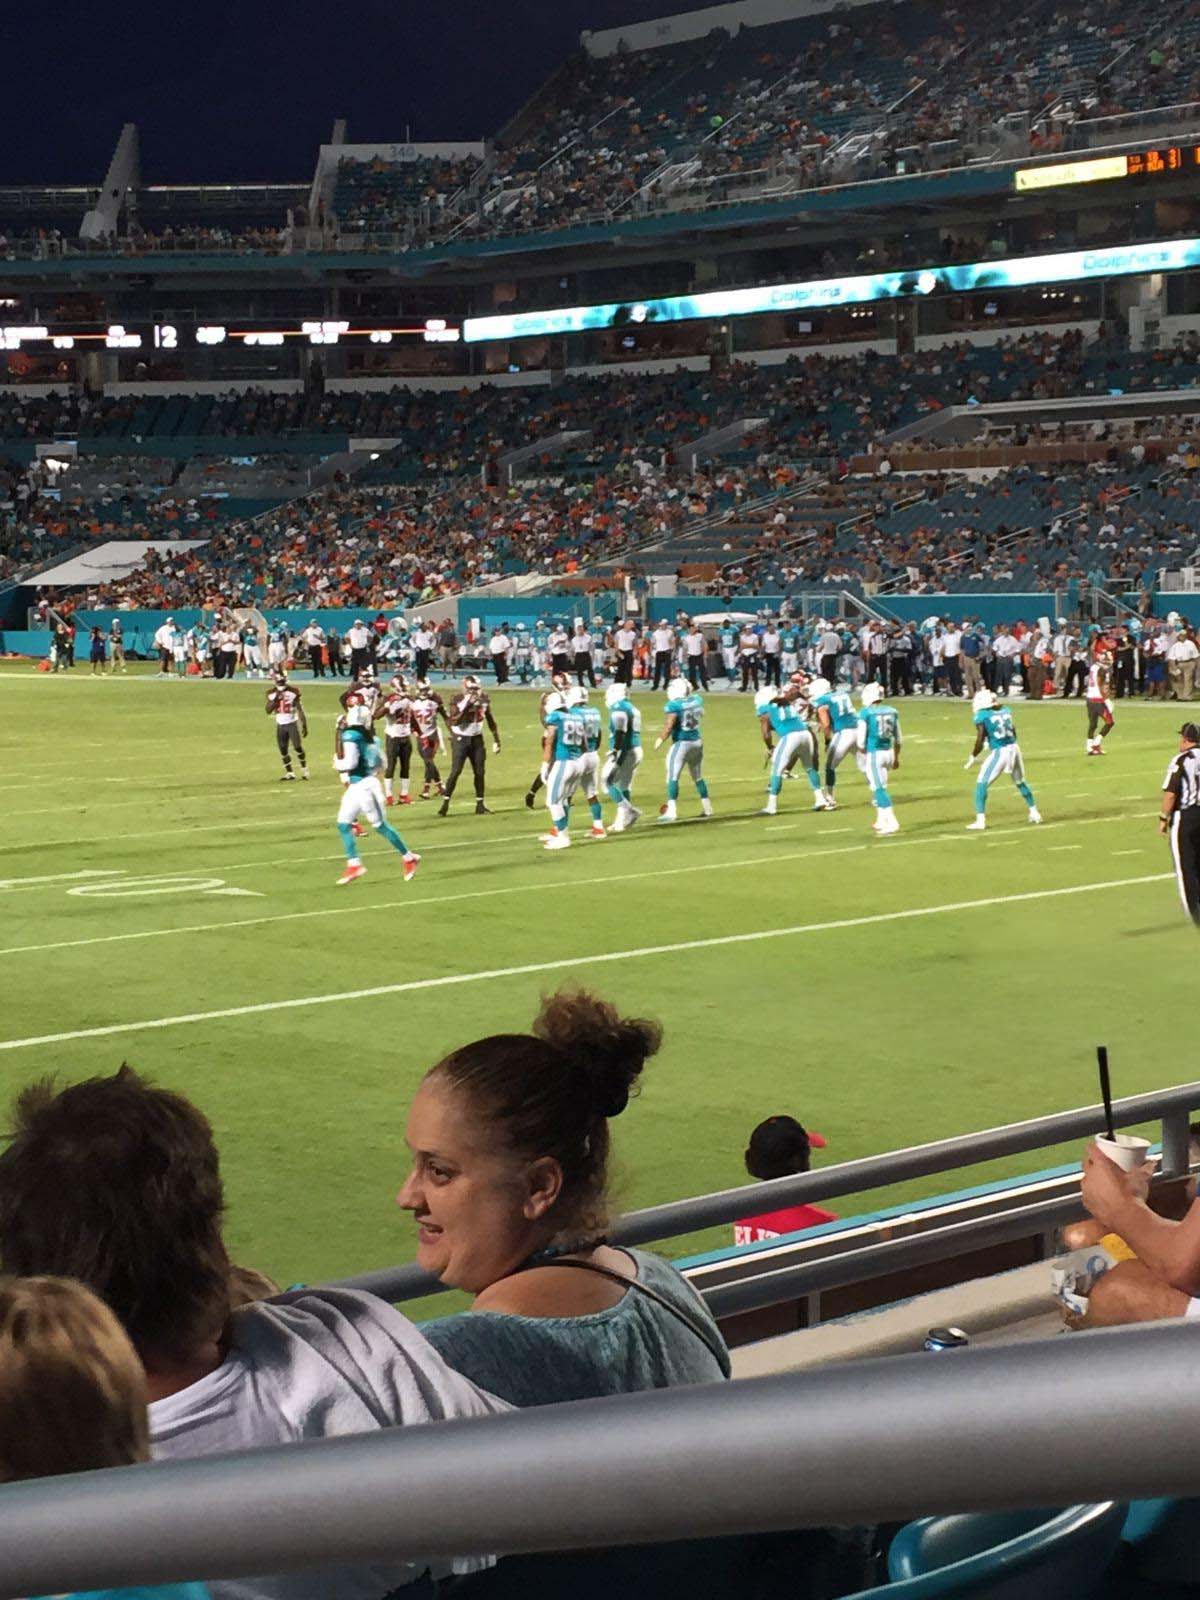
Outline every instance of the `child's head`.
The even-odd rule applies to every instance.
[[[130,1341],[112,1312],[84,1286],[69,1279],[48,1277],[0,1277],[0,1483],[140,1462],[149,1456],[145,1373]]]

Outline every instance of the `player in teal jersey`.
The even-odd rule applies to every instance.
[[[667,786],[667,801],[661,809],[658,821],[664,823],[676,822],[680,775],[686,766],[691,775],[700,799],[702,816],[712,816],[712,807],[707,784],[702,776],[703,758],[703,743],[701,729],[704,707],[702,697],[693,691],[685,678],[676,677],[668,685],[663,732],[654,742],[656,751],[665,742],[671,742],[666,764]]]
[[[873,681],[864,686],[860,696],[861,710],[856,734],[859,766],[870,786],[877,815],[872,829],[881,834],[891,834],[900,831],[888,787],[888,773],[899,769],[902,739],[899,716],[896,710],[884,703],[883,686]]]
[[[580,707],[567,706],[565,691],[548,697],[544,718],[543,757],[548,769],[546,803],[551,817],[551,832],[541,836],[544,848],[558,850],[570,847],[569,810],[571,800],[582,779],[588,740],[587,724]]]
[[[588,703],[588,688],[577,684],[568,687],[565,698],[568,708],[578,712],[584,721],[585,749],[581,761],[580,786],[588,803],[591,817],[590,837],[600,839],[606,836],[600,797],[600,762],[599,753],[602,737],[602,719],[599,710]]]
[[[544,621],[539,619],[532,633],[532,669],[535,677],[547,672],[549,668],[548,650],[550,633]]]
[[[830,809],[836,808],[835,790],[837,779],[837,769],[847,754],[856,749],[859,718],[848,690],[833,688],[827,679],[818,678],[810,681],[807,692],[823,737],[825,750],[824,773],[824,792]]]
[[[718,640],[725,676],[732,687],[738,675],[738,659],[739,631],[727,616],[719,631]]]
[[[799,654],[801,646],[801,634],[796,624],[789,622],[783,625],[780,631],[781,671],[785,678],[790,679],[800,666]]]
[[[641,714],[628,696],[627,686],[616,682],[606,690],[605,699],[609,714],[609,751],[602,770],[602,780],[609,796],[617,806],[617,814],[610,828],[612,832],[625,831],[636,823],[642,812],[632,804],[631,791],[632,785],[643,756],[641,736]]]
[[[1003,773],[1010,775],[1019,793],[1029,808],[1029,822],[1041,824],[1042,818],[1025,778],[1023,758],[1018,744],[1011,710],[1000,705],[992,690],[982,689],[974,695],[972,706],[975,735],[974,749],[964,765],[969,771],[987,744],[987,754],[975,788],[976,819],[966,827],[971,831],[986,831],[986,809],[990,785]]]
[[[337,884],[345,885],[364,875],[366,870],[357,854],[354,829],[356,819],[361,815],[402,856],[405,881],[411,880],[422,858],[410,849],[386,820],[384,791],[377,775],[383,759],[374,738],[371,713],[365,705],[355,704],[350,707],[337,740],[334,768],[347,780],[337,818],[337,825],[347,856],[347,868]]]
[[[767,799],[762,814],[775,815],[784,777],[797,762],[803,765],[814,795],[813,810],[829,809],[815,764],[815,741],[804,714],[807,704],[799,685],[790,685],[782,692],[769,687],[756,691],[754,703],[764,743],[770,755],[770,774]]]

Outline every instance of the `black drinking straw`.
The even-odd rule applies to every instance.
[[[1101,1090],[1105,1111],[1108,1138],[1115,1144],[1116,1140],[1113,1117],[1107,1046],[1097,1046],[1097,1058]]]

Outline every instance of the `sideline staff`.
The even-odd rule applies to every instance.
[[[1169,837],[1181,897],[1188,914],[1200,928],[1200,726],[1188,721],[1180,730],[1179,750],[1168,767],[1163,786],[1164,798],[1159,820],[1159,831]]]

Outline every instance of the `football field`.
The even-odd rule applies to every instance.
[[[399,858],[372,835],[361,841],[368,877],[339,889],[338,783],[330,765],[336,686],[303,681],[312,781],[284,785],[261,683],[157,682],[147,668],[96,682],[83,667],[52,677],[13,662],[0,666],[0,1098],[47,1072],[69,1079],[111,1071],[123,1060],[196,1099],[218,1130],[229,1201],[229,1237],[238,1257],[286,1282],[320,1280],[411,1258],[411,1227],[392,1202],[405,1170],[404,1111],[422,1072],[448,1048],[488,1032],[526,1028],[543,991],[574,978],[665,1024],[665,1049],[648,1067],[642,1096],[614,1127],[623,1205],[643,1205],[739,1183],[747,1133],[764,1116],[786,1110],[828,1137],[832,1162],[1095,1101],[1094,1044],[1108,1042],[1117,1093],[1135,1093],[1197,1075],[1190,1061],[1199,942],[1181,910],[1167,847],[1155,830],[1159,786],[1183,716],[1180,706],[1120,705],[1104,759],[1085,759],[1081,704],[1014,707],[1029,779],[1046,823],[1034,828],[1007,778],[994,787],[985,836],[963,831],[973,815],[970,707],[942,700],[902,702],[905,754],[893,792],[902,834],[874,839],[867,788],[850,761],[842,767],[838,811],[814,815],[806,782],[785,783],[778,818],[762,817],[764,752],[749,697],[715,692],[707,700],[704,758],[717,816],[701,822],[693,791],[683,788],[680,824],[656,826],[663,759],[648,748],[634,796],[646,815],[630,834],[592,842],[577,821],[572,850],[546,854],[522,797],[538,762],[537,695],[518,690],[493,697],[505,749],[487,762],[490,817],[476,817],[467,783],[444,821],[424,802],[388,814],[424,862],[412,883],[402,882]],[[662,697],[641,694],[647,747],[657,730]],[[888,1197],[937,1191],[936,1178]]]

